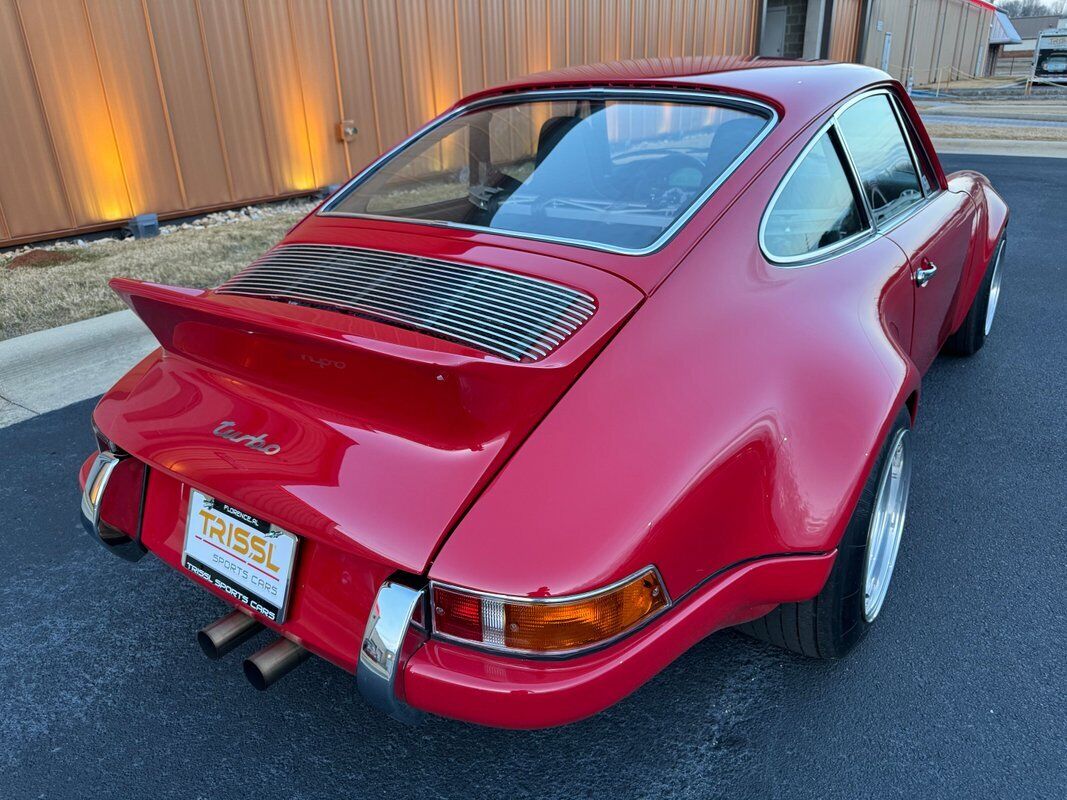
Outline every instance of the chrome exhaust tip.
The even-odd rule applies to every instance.
[[[253,687],[260,691],[264,691],[309,658],[311,653],[301,646],[283,637],[248,657],[243,663],[244,674]]]
[[[238,610],[236,610],[202,628],[195,635],[202,650],[209,659],[216,660],[261,631],[264,626],[250,616]]]

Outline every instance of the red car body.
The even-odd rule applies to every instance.
[[[146,480],[111,481],[102,501],[115,509],[112,543],[148,551],[180,570],[189,488],[194,488],[297,533],[300,547],[286,620],[266,627],[350,672],[358,672],[364,628],[382,586],[396,575],[518,598],[556,598],[596,591],[654,564],[670,600],[669,608],[616,641],[570,657],[534,658],[469,646],[422,627],[398,659],[390,689],[398,706],[493,726],[531,728],[576,721],[619,701],[711,632],[756,618],[779,605],[819,594],[881,442],[899,408],[917,411],[921,375],[966,315],[1006,224],[1007,207],[980,174],[945,175],[914,108],[899,85],[881,72],[861,66],[691,59],[578,68],[532,77],[459,102],[550,88],[680,89],[751,98],[773,109],[776,119],[762,140],[673,236],[654,252],[635,256],[487,231],[454,229],[403,221],[310,214],[281,243],[374,248],[519,273],[571,287],[595,299],[595,314],[545,358],[516,364],[459,343],[323,308],[117,279],[111,285],[157,336],[161,345],[104,395],[93,416],[102,444],[146,466]],[[790,269],[771,263],[760,248],[759,226],[772,195],[812,137],[849,98],[881,88],[895,95],[929,161],[933,186],[921,210],[884,235],[809,268]],[[262,437],[257,449],[226,441],[214,433],[222,422]],[[915,272],[933,261],[943,272],[929,290],[916,288]],[[190,576],[233,606],[229,593]]]

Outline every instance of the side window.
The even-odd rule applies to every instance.
[[[824,131],[799,163],[774,200],[765,220],[763,234],[763,244],[769,256],[781,258],[797,258],[831,246],[861,232],[865,227],[855,194],[830,133]]]
[[[837,124],[857,170],[864,194],[868,199],[876,224],[891,218],[923,198],[922,188],[897,118],[886,95],[880,94],[860,100],[839,115]]]
[[[928,194],[933,191],[938,184],[935,171],[932,165],[930,158],[917,133],[914,124],[897,102],[895,102],[896,110],[900,119],[903,121],[905,138],[909,141],[914,155],[919,167],[919,175],[923,191]]]

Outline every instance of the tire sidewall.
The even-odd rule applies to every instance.
[[[991,259],[987,263],[983,279],[973,300],[969,311],[961,327],[949,340],[947,350],[958,355],[967,356],[977,353],[983,346],[986,340],[985,322],[989,304],[994,271],[998,260],[1004,258],[1007,244],[1007,234],[1005,230],[998,240]]]
[[[867,633],[872,623],[867,621],[864,612],[866,562],[870,528],[878,487],[889,457],[889,449],[899,430],[911,430],[911,418],[906,409],[901,409],[885,436],[877,458],[840,542],[837,558],[829,580],[819,598],[820,610],[826,614],[820,621],[820,636],[827,645],[831,656],[841,656],[854,647]]]

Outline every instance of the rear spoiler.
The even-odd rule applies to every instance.
[[[242,381],[282,393],[300,401],[318,403],[356,415],[363,422],[447,447],[463,447],[539,418],[609,338],[637,302],[624,308],[600,305],[597,314],[571,338],[541,361],[516,363],[420,333],[340,313],[257,298],[237,296],[116,278],[109,284],[151,331],[168,357],[176,357],[213,373],[221,380]]]

